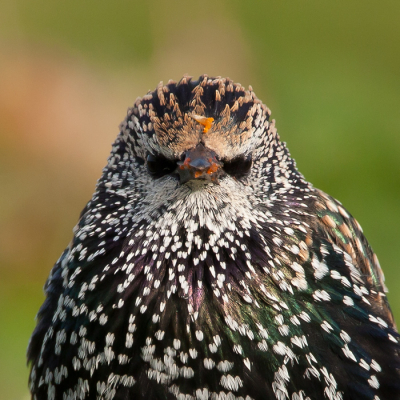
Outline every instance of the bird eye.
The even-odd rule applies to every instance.
[[[147,157],[147,167],[149,172],[153,177],[158,178],[171,173],[174,172],[177,166],[176,162],[170,160],[160,155],[156,155],[149,154]]]
[[[246,156],[242,155],[241,155],[229,161],[225,161],[223,167],[224,171],[228,174],[234,177],[239,179],[247,175],[251,169],[252,161],[251,155]]]

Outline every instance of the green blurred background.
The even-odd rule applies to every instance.
[[[91,195],[128,106],[162,80],[178,80],[185,72],[196,77],[201,74],[228,76],[246,86],[251,84],[258,95],[271,109],[280,133],[297,161],[299,169],[312,183],[340,200],[360,222],[384,269],[393,311],[400,322],[400,271],[398,267],[400,254],[400,2],[396,0],[327,2],[318,0],[284,2],[258,1],[94,1],[1,0],[0,9],[0,399],[28,399],[25,353],[30,334],[34,327],[34,317],[43,299],[42,287],[50,269],[69,241],[79,213]]]

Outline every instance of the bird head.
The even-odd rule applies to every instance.
[[[116,143],[117,148],[108,161],[120,163],[122,159],[132,158],[136,164],[136,169],[141,172],[135,180],[137,185],[139,181],[153,190],[170,187],[180,190],[199,190],[222,184],[230,184],[229,188],[225,186],[222,192],[226,194],[232,191],[240,192],[252,186],[267,188],[274,181],[280,186],[285,184],[294,175],[299,176],[285,146],[280,140],[275,128],[275,122],[270,120],[270,111],[256,96],[251,87],[247,91],[242,85],[235,83],[228,78],[212,78],[202,74],[197,81],[185,75],[178,83],[170,81],[165,85],[161,81],[155,90],[136,100],[120,127],[121,133]],[[114,185],[111,179],[107,184]]]

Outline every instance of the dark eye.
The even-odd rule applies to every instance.
[[[168,174],[174,172],[177,166],[176,162],[169,160],[163,156],[159,155],[154,156],[150,153],[147,157],[147,167],[149,172],[153,177],[158,178]]]
[[[234,177],[239,179],[247,175],[251,169],[252,161],[251,155],[246,155],[248,156],[241,155],[229,161],[225,161],[223,167],[224,171],[228,174]]]

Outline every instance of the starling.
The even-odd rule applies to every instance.
[[[28,348],[31,399],[42,400],[127,399],[232,400],[270,399],[285,400],[400,400],[400,340],[385,293],[384,279],[378,260],[363,234],[360,225],[339,202],[311,185],[299,172],[284,143],[280,141],[270,110],[249,90],[227,78],[213,78],[203,75],[197,81],[185,75],[179,82],[160,83],[155,90],[138,99],[128,111],[94,194],[82,212],[71,242],[54,266],[45,286],[46,299],[38,314],[38,321]]]

